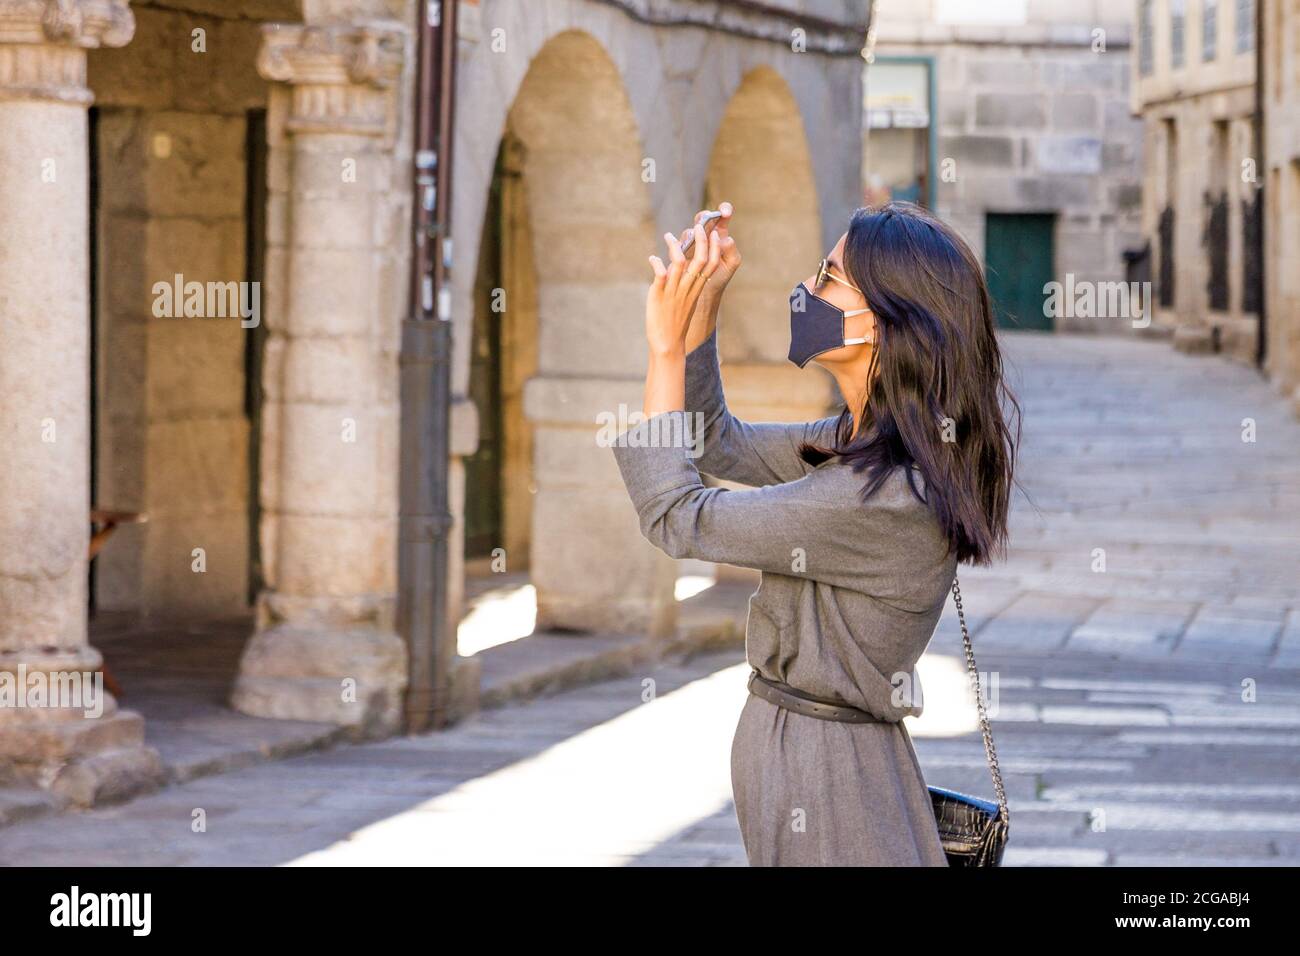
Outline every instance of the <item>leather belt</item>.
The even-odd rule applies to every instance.
[[[748,687],[751,693],[779,707],[802,715],[824,720],[858,724],[888,722],[860,709],[819,699],[795,690],[787,685],[766,679],[754,671],[749,678]]]

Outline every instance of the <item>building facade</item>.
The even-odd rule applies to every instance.
[[[1295,0],[1268,0],[1261,9],[1260,56],[1260,97],[1262,104],[1262,135],[1264,142],[1264,262],[1265,346],[1263,352],[1264,368],[1277,387],[1291,398],[1295,412],[1300,417],[1300,270],[1296,267],[1300,260],[1300,3]]]
[[[401,332],[409,286],[416,3],[405,0],[0,0],[0,430],[11,446],[0,462],[0,680],[99,671],[88,620],[105,614],[167,624],[165,640],[185,641],[189,624],[230,615],[250,623],[229,703],[242,714],[334,723],[368,735],[399,727],[409,660],[397,626]],[[541,628],[671,634],[676,566],[641,539],[599,425],[640,405],[646,256],[702,206],[732,200],[746,265],[729,296],[722,342],[728,385],[742,414],[797,419],[827,408],[830,381],[784,368],[787,293],[831,245],[860,201],[861,49],[868,19],[867,0],[732,2],[728,0],[461,0],[453,226],[453,572],[445,585],[458,618],[469,546],[531,576]],[[164,772],[143,734],[146,719],[109,700],[93,718],[73,706],[0,709],[0,780],[34,783],[81,804],[153,784]],[[122,526],[89,569],[91,508],[148,517]]]
[[[508,567],[529,570],[541,628],[672,631],[674,566],[640,539],[611,455],[591,442],[592,424],[603,414],[638,409],[645,359],[642,328],[645,254],[665,231],[680,232],[696,209],[728,199],[737,207],[736,235],[747,261],[727,301],[728,325],[721,344],[731,396],[746,414],[785,420],[822,412],[831,398],[828,380],[800,374],[786,363],[788,292],[835,241],[861,197],[857,147],[861,60],[853,35],[748,16],[689,42],[678,42],[668,23],[708,12],[709,4],[659,4],[657,31],[604,4],[556,3],[542,20],[527,5],[485,2],[467,18],[461,117],[474,116],[458,146],[455,223],[463,261],[479,264],[456,272],[455,313],[497,328],[498,344],[476,367],[469,354],[471,342],[491,339],[487,332],[458,339],[456,394],[468,397],[458,408],[456,475],[472,516],[485,513],[484,496],[496,494],[497,530],[471,536],[503,548]],[[806,13],[840,17],[844,4],[796,4]],[[492,438],[489,467],[475,440]],[[843,22],[865,25],[865,3]],[[488,390],[475,385],[474,371],[496,382]]]
[[[865,75],[867,116],[864,151],[868,181],[878,193],[929,202],[941,217],[955,225],[984,261],[999,324],[1009,328],[1130,333],[1146,324],[1140,304],[1127,295],[1132,271],[1126,263],[1141,246],[1141,126],[1130,114],[1128,99],[1131,5],[1128,0],[1077,2],[1046,0],[994,0],[978,4],[946,0],[880,0],[875,10],[873,57]]]
[[[1171,332],[1175,348],[1197,352],[1221,352],[1249,364],[1258,361],[1261,348],[1261,185],[1257,136],[1255,6],[1251,0],[1140,0],[1136,7],[1137,54],[1133,63],[1133,107],[1143,117],[1145,148],[1143,227],[1151,252],[1155,296],[1153,324]]]

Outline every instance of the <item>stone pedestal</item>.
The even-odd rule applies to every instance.
[[[0,0],[0,224],[0,395],[0,433],[5,451],[0,457],[0,780],[41,785],[81,805],[126,794],[158,782],[162,773],[156,753],[143,746],[143,722],[104,693],[97,701],[75,695],[94,686],[103,660],[87,641],[87,555],[89,532],[89,279],[87,107],[93,99],[85,81],[86,48],[128,43],[135,27],[127,2],[25,2]]]
[[[525,411],[534,426],[534,475],[536,484],[531,541],[530,576],[537,593],[537,630],[565,630],[644,634],[665,639],[674,632],[677,617],[673,594],[677,563],[646,543],[640,532],[635,510],[631,507],[612,450],[598,438],[598,416],[640,415],[643,384],[638,380],[573,378],[544,375],[529,380],[525,389]]]
[[[399,728],[407,673],[405,646],[395,629],[399,445],[398,367],[399,319],[405,272],[393,252],[405,236],[403,209],[393,207],[393,195],[401,195],[392,142],[396,82],[401,72],[407,38],[400,24],[269,26],[264,31],[258,69],[269,79],[286,85],[273,88],[269,118],[271,195],[267,301],[268,315],[263,445],[262,540],[268,588],[258,598],[256,633],[245,653],[231,703],[242,712],[266,717],[329,721],[377,736]]]

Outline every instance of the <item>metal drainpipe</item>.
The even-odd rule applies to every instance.
[[[422,0],[417,6],[419,47],[415,103],[414,184],[412,227],[410,311],[403,323],[400,365],[401,429],[400,518],[398,627],[409,649],[409,678],[405,709],[407,732],[416,733],[446,725],[450,669],[454,653],[447,603],[448,537],[452,521],[448,501],[451,345],[450,232],[452,148],[454,117],[457,0]]]
[[[1269,170],[1267,161],[1265,112],[1266,108],[1266,75],[1264,49],[1265,0],[1255,0],[1255,107],[1253,119],[1253,129],[1258,156],[1257,171],[1259,178],[1256,189],[1258,244],[1256,252],[1259,257],[1257,276],[1257,337],[1255,361],[1257,368],[1264,368],[1267,358],[1267,243],[1269,195],[1267,185]],[[1282,43],[1283,39],[1279,36],[1274,42]]]

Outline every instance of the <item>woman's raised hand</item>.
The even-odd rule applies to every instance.
[[[721,240],[718,228],[707,234],[698,222],[693,228],[695,241],[688,255],[681,252],[678,238],[667,232],[664,237],[670,261],[667,267],[657,255],[648,257],[655,274],[647,294],[646,316],[646,332],[652,357],[684,354],[686,338],[696,304],[707,283],[721,265]]]
[[[690,353],[709,338],[715,330],[722,294],[741,263],[741,257],[734,239],[730,236],[729,227],[733,211],[732,203],[724,202],[717,208],[722,214],[711,234],[717,241],[719,250],[719,264],[713,271],[700,296],[686,341],[686,352]],[[684,240],[689,230],[681,235]]]
[[[719,266],[715,270],[702,296],[706,299],[719,296],[723,291],[741,265],[741,257],[734,238],[730,236],[729,226],[734,210],[731,203],[723,201],[718,208],[722,215],[711,232],[718,236],[720,252]],[[679,241],[684,241],[693,232],[693,227],[683,231],[679,237]],[[701,210],[696,216],[695,222],[708,210]]]

